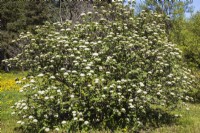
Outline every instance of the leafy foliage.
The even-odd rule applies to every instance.
[[[199,38],[200,33],[200,29],[198,25],[200,24],[200,14],[198,11],[196,14],[192,16],[192,17],[186,24],[186,28],[184,28],[185,33],[184,36],[185,36],[184,41],[183,39],[185,45],[183,45],[184,55],[186,62],[187,62],[191,65],[190,66],[197,68],[200,68],[200,61],[199,57],[200,53],[200,36]]]
[[[165,14],[170,16],[174,18],[175,18],[180,15],[181,15],[185,12],[190,12],[192,11],[192,7],[190,5],[192,2],[192,0],[145,0],[143,5],[141,7],[145,9],[148,9],[153,10],[162,14]]]
[[[164,114],[169,115],[171,110],[175,109],[183,99],[190,100],[188,96],[185,97],[185,93],[192,87],[193,80],[190,76],[190,71],[182,66],[180,51],[176,46],[168,41],[165,31],[164,16],[159,14],[143,12],[137,17],[133,17],[133,9],[123,6],[122,2],[114,2],[106,7],[96,8],[94,13],[90,12],[81,14],[83,20],[74,25],[71,21],[67,21],[62,24],[58,22],[52,24],[46,21],[45,25],[37,27],[34,35],[29,32],[21,35],[17,42],[27,42],[22,47],[22,53],[14,58],[4,61],[5,63],[16,64],[30,69],[29,76],[21,82],[25,83],[21,91],[25,95],[25,99],[18,102],[13,106],[15,112],[20,118],[19,124],[21,129],[25,132],[47,132],[51,130],[64,131],[88,130],[92,128],[102,129],[103,128],[114,130],[118,128],[124,128],[128,131],[135,131],[150,124],[157,123],[168,120]],[[104,10],[108,8],[113,10]]]

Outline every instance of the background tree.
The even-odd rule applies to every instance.
[[[179,44],[183,50],[183,53],[185,61],[188,62],[188,63],[190,66],[191,67],[200,69],[200,58],[199,60],[200,54],[200,26],[199,28],[200,22],[200,12],[196,12],[188,21],[184,22],[186,23],[182,26],[184,26],[181,32],[181,37],[182,35],[181,42]]]
[[[1,23],[0,32],[0,48],[5,52],[1,52],[1,57],[6,58],[13,57],[18,53],[19,53],[20,48],[16,45],[11,45],[12,40],[16,39],[20,32],[25,31],[29,29],[30,30],[36,26],[34,25],[40,25],[44,24],[45,21],[53,21],[56,12],[53,12],[52,7],[55,9],[57,8],[53,7],[52,2],[44,1],[15,1],[9,0],[7,1],[0,1],[0,7],[1,5],[0,14],[0,21],[1,19],[0,25]],[[0,63],[1,65],[1,61],[0,59]]]
[[[192,7],[190,5],[192,2],[192,0],[145,0],[143,4],[140,6],[144,9],[151,10],[153,10],[159,13],[168,15],[172,17],[177,17],[175,16],[180,15],[182,14],[182,11],[180,12],[178,11],[182,10],[184,11],[183,12],[187,12],[191,11]]]
[[[170,30],[174,29],[173,30],[177,33],[177,38],[181,36],[179,34],[181,26],[182,25],[179,22],[182,22],[183,21],[185,12],[192,12],[192,5],[191,7],[192,0],[146,0],[139,5],[139,10],[145,10],[152,11],[169,16],[171,21],[166,20],[166,31],[169,35],[170,34]]]

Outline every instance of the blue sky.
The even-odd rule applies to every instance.
[[[198,11],[200,11],[200,0],[193,0],[192,6],[194,7],[194,13]],[[186,17],[190,17],[191,15],[187,13],[186,12]]]
[[[195,11],[200,11],[200,0],[193,0],[193,4],[192,4],[194,7]]]
[[[200,11],[200,0],[193,0],[192,6],[195,8],[193,8],[194,10],[194,14],[196,11]],[[190,13],[186,13],[186,17],[188,18],[192,15]],[[136,0],[137,3],[142,1],[144,0]]]

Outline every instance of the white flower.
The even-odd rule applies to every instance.
[[[39,121],[36,119],[34,119],[33,122],[36,123]]]
[[[142,91],[140,88],[137,92],[137,93],[141,93]]]
[[[37,76],[39,77],[43,77],[44,75],[45,74],[41,73]]]
[[[27,110],[29,108],[26,106],[22,108],[24,109],[22,110]]]
[[[99,83],[99,79],[97,77],[95,80],[95,83]]]
[[[130,105],[130,108],[136,108],[132,105]]]
[[[81,73],[80,76],[83,77],[86,75],[83,73]]]
[[[167,84],[171,85],[172,83],[173,82],[167,81]]]
[[[75,116],[73,120],[75,121],[78,120],[77,116],[76,118]]]
[[[89,87],[91,87],[91,84],[86,85]]]
[[[90,43],[87,41],[84,43],[87,45]]]
[[[89,51],[91,49],[89,48],[84,48],[85,51]]]
[[[75,98],[74,97],[73,93],[72,95],[70,95],[71,98]]]
[[[128,80],[124,79],[121,79],[122,82],[126,82]]]
[[[31,83],[35,83],[35,80],[33,79],[30,80]]]
[[[87,12],[88,15],[92,15],[92,12]]]
[[[17,124],[21,124],[22,121],[17,121]]]
[[[42,95],[46,92],[44,91],[38,91],[39,92],[37,93]]]
[[[88,77],[89,76],[93,75],[91,73],[87,73]]]
[[[120,96],[121,96],[121,93],[116,93]]]
[[[139,83],[141,87],[144,87],[144,83],[141,82]]]
[[[77,73],[77,71],[73,70],[72,73]]]
[[[29,119],[33,119],[34,117],[33,116],[29,116]]]
[[[66,121],[63,121],[60,123],[65,124],[66,124]]]
[[[84,121],[84,124],[87,125],[90,123],[88,121]]]
[[[79,118],[79,121],[83,121],[83,118]]]
[[[169,74],[167,77],[171,78],[173,75],[174,74]]]
[[[163,85],[159,84],[156,86],[160,87]]]
[[[87,70],[91,69],[90,66],[86,66],[86,69],[89,69]]]
[[[49,117],[45,114],[44,117],[47,118]]]
[[[126,112],[125,108],[122,108],[121,110],[122,112]]]
[[[45,132],[49,132],[51,130],[49,128],[45,128]]]
[[[152,74],[151,70],[150,72],[149,70],[148,74]]]
[[[86,48],[86,46],[84,45],[80,45],[79,48]]]
[[[65,72],[64,75],[65,76],[69,75],[68,72]]]
[[[16,84],[21,84],[23,82],[19,81],[16,81]]]
[[[108,71],[106,71],[106,74],[110,74],[110,72]]]
[[[129,102],[133,102],[133,99],[130,99]]]
[[[55,79],[55,76],[50,76],[50,79]]]
[[[143,92],[146,96],[147,92],[146,91]]]
[[[83,16],[87,15],[84,13],[79,14],[82,16]]]
[[[46,95],[44,99],[47,100],[50,98],[47,96]]]
[[[179,117],[179,115],[177,114],[175,114],[175,117]]]
[[[55,128],[56,131],[59,131],[59,128]]]
[[[94,73],[94,70],[90,70],[90,73]]]
[[[95,56],[98,56],[98,53],[94,53],[91,55]]]
[[[103,93],[102,97],[105,98],[105,95]]]
[[[118,89],[122,88],[119,84],[117,87]]]
[[[11,115],[14,115],[15,113],[16,112],[12,112]]]
[[[104,68],[101,66],[99,66],[99,70],[102,70]]]
[[[157,92],[157,95],[161,95],[161,93],[159,92]]]
[[[175,94],[176,93],[170,92],[170,93],[173,97]]]
[[[58,114],[55,114],[54,117],[58,118]]]

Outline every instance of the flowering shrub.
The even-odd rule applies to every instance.
[[[163,29],[165,25],[162,22],[164,16],[154,13],[141,12],[140,16],[134,17],[132,9],[123,7],[122,3],[117,2],[113,2],[112,5],[108,5],[110,10],[103,10],[106,8],[95,9],[94,13],[90,12],[81,14],[82,21],[74,24],[69,20],[62,24],[58,22],[53,24],[47,23],[43,26],[37,26],[34,34],[29,33],[21,34],[20,38],[18,42],[26,41],[28,43],[22,46],[22,53],[12,59],[4,61],[7,63],[15,63],[20,66],[30,69],[28,81],[22,88],[21,92],[25,95],[25,99],[18,102],[12,107],[15,109],[15,114],[19,115],[20,119],[19,123],[21,128],[25,131],[32,132],[48,132],[52,130],[69,132],[79,130],[88,130],[92,128],[107,128],[113,130],[117,128],[124,128],[130,131],[135,131],[139,128],[164,119],[162,116],[162,112],[168,113],[178,105],[182,99],[190,99],[184,94],[191,88],[192,80],[189,71],[182,66],[180,52],[176,45],[169,42]]]

